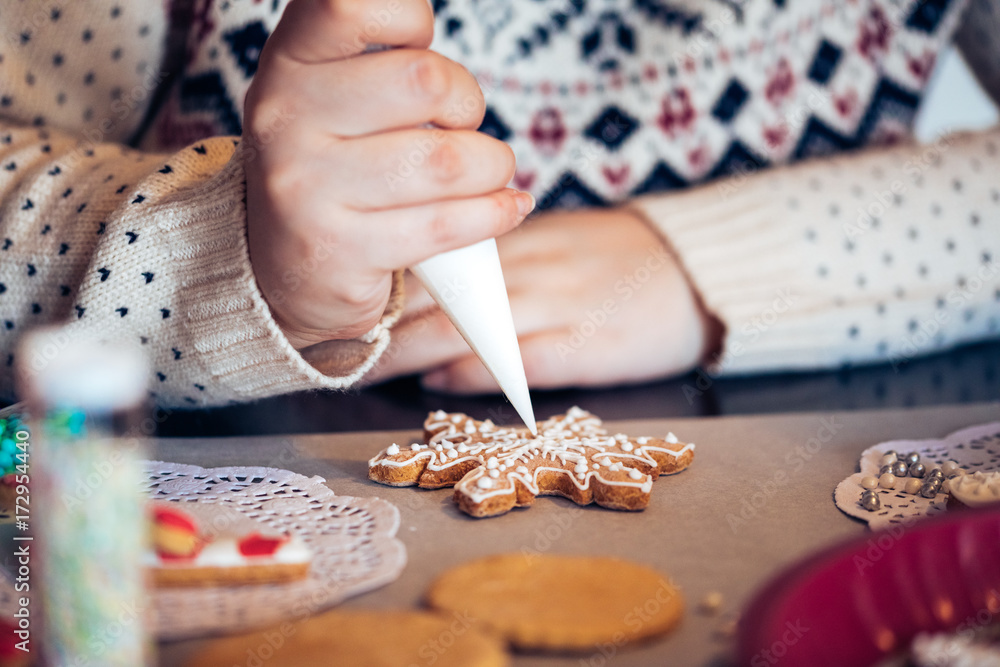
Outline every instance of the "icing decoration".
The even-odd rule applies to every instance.
[[[967,506],[978,507],[1000,502],[1000,471],[985,472],[977,471],[970,475],[963,475],[947,481],[949,490],[956,500]]]
[[[538,423],[538,435],[534,438],[526,429],[498,427],[490,422],[479,422],[464,414],[430,413],[424,425],[426,441],[431,448],[390,454],[388,448],[368,461],[372,480],[396,486],[418,485],[425,488],[455,487],[455,497],[463,511],[478,516],[496,515],[517,506],[530,505],[537,495],[562,495],[582,504],[594,503],[616,509],[642,509],[647,505],[653,482],[659,475],[678,473],[693,461],[694,445],[645,437],[643,445],[623,434],[608,436],[599,418],[575,406],[566,413]],[[465,448],[461,456],[450,460],[436,453],[446,443],[460,451]],[[477,506],[492,500],[489,510]],[[627,495],[629,505],[618,499]]]
[[[273,557],[280,547],[289,542],[291,538],[286,535],[275,537],[271,537],[263,536],[258,533],[254,533],[243,538],[238,541],[238,548],[241,555],[247,557]]]
[[[966,478],[975,478],[977,471],[985,475],[1000,471],[1000,421],[960,430],[940,439],[893,441],[880,443],[865,450],[861,455],[859,471],[843,480],[836,488],[834,496],[837,507],[848,515],[866,521],[872,529],[884,528],[892,524],[908,524],[918,518],[937,514],[946,510],[951,492],[963,487]],[[888,488],[876,488],[881,506],[878,512],[869,512],[860,505],[859,499],[868,477],[878,477],[884,460],[900,458],[899,452],[915,453],[927,470],[920,489],[915,494],[909,478]],[[941,479],[940,487],[928,486],[927,482],[935,478]]]

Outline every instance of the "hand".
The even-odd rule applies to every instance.
[[[661,239],[645,222],[626,210],[591,210],[540,215],[514,232],[497,239],[528,381],[532,388],[588,387],[640,382],[685,372],[703,361],[718,345],[719,325],[704,310],[675,259]],[[463,393],[497,392],[497,385],[445,316],[410,275],[406,293],[410,296],[402,322],[393,329],[394,342],[368,380],[377,381],[412,373],[422,373],[426,388]]]
[[[476,131],[484,114],[484,100],[475,79],[461,66],[427,49],[433,34],[433,16],[426,0],[293,0],[266,44],[246,98],[244,129],[249,248],[256,279],[279,325],[296,349],[331,339],[356,338],[379,321],[389,298],[393,271],[440,253],[500,234],[516,226],[533,205],[530,195],[505,188],[515,169],[513,154],[505,144]],[[369,41],[399,48],[365,54]]]

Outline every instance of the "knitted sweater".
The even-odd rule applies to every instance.
[[[511,144],[519,163],[512,185],[533,192],[541,208],[625,204],[649,219],[677,254],[706,307],[725,324],[724,346],[712,372],[742,373],[890,360],[897,364],[921,354],[996,334],[1000,323],[1000,187],[996,183],[1000,131],[941,138],[927,147],[907,143],[912,120],[939,51],[954,38],[988,90],[1000,98],[1000,0],[883,0],[784,2],[768,0],[535,0],[434,1],[438,27],[432,48],[467,65],[483,87],[489,109],[481,129]],[[17,337],[46,322],[66,324],[66,335],[95,335],[144,345],[153,366],[152,390],[163,405],[210,405],[312,388],[343,388],[358,382],[386,348],[400,308],[399,288],[380,324],[360,339],[340,342],[340,365],[319,373],[284,339],[255,283],[247,252],[241,127],[242,99],[257,66],[257,56],[287,2],[242,0],[134,1],[58,0],[44,5],[20,1],[0,7],[6,37],[0,46],[0,392],[9,397]]]

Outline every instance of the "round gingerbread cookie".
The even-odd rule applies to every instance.
[[[533,650],[588,650],[611,642],[616,646],[668,632],[680,621],[684,606],[681,593],[668,577],[646,566],[616,558],[543,555],[506,554],[488,557],[466,563],[444,573],[430,587],[426,600],[432,608],[449,613],[463,612],[482,619],[518,648]]]
[[[222,665],[245,664],[251,655],[268,667],[329,667],[333,665],[351,665],[355,667],[405,667],[435,663],[435,667],[509,667],[510,661],[503,640],[467,613],[442,614],[413,611],[335,611],[301,621],[290,620],[280,625],[253,633],[212,641],[187,663],[187,667],[218,667]]]

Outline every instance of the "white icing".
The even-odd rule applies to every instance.
[[[492,479],[484,476],[479,478],[476,483],[476,486],[481,489],[489,489],[493,487],[494,483]]]
[[[400,450],[399,446],[395,442],[386,449],[386,455],[393,456],[399,454]]]
[[[629,472],[629,477],[634,480],[638,480],[642,479],[643,475],[638,469],[632,468]]]
[[[417,444],[412,444],[411,446],[411,450],[414,451],[418,451],[421,449],[421,445]]]
[[[458,451],[454,449],[450,449],[447,453],[448,458],[451,459],[456,459],[458,456]]]
[[[679,442],[677,438],[673,433],[674,432],[668,432],[668,433],[665,438],[665,441],[672,444],[675,444]]]
[[[631,452],[633,449],[633,444],[626,442],[621,445],[621,449],[626,452]],[[641,438],[636,441],[640,444],[646,444],[643,442],[644,440],[648,442],[648,439],[644,438]]]
[[[964,504],[973,507],[978,507],[1000,502],[1000,471],[985,472],[977,471],[971,474],[959,476],[949,480],[951,493],[955,498]]]
[[[492,457],[487,460],[486,467],[491,470],[497,468],[499,464],[497,457]]]
[[[488,473],[491,478],[495,479],[499,478],[500,474],[499,470],[495,469],[491,470]]]
[[[647,437],[640,437],[636,439],[637,444],[641,445],[645,445],[649,442],[649,438]],[[629,450],[631,449],[631,445],[629,443]],[[624,445],[623,448],[624,450]]]

